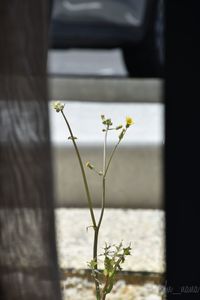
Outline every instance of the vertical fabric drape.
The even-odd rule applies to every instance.
[[[49,20],[49,9],[47,0],[0,0],[0,7],[0,300],[61,300],[58,276],[54,223],[54,211],[51,162],[48,117],[48,100],[46,78],[46,68]]]

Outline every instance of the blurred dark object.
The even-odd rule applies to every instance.
[[[137,77],[163,77],[164,53],[163,35],[164,27],[164,0],[69,0],[54,0],[50,37],[52,48],[62,49],[75,48],[111,48],[120,47],[123,52],[124,60],[130,76]]]
[[[200,220],[199,213],[200,209],[199,184],[199,175],[196,175],[199,170],[200,145],[199,142],[199,111],[196,104],[200,97],[199,81],[200,75],[200,58],[199,60],[200,46],[199,41],[195,38],[200,35],[199,1],[191,1],[188,6],[188,1],[168,0],[166,3],[166,21],[167,25],[166,36],[166,64],[165,87],[166,112],[165,119],[165,139],[166,143],[165,150],[165,192],[166,214],[166,250],[167,276],[166,280],[167,296],[167,300],[185,300],[200,299],[200,249],[199,236]],[[187,118],[187,122],[183,126],[183,116]]]
[[[46,67],[48,44],[49,14],[49,0],[13,0],[12,4],[6,0],[0,0],[0,7],[0,132],[0,300],[57,300],[61,299],[59,283],[59,277],[56,250],[54,215],[53,190],[48,115],[48,100],[46,76]]]

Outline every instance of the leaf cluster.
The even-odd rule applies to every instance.
[[[131,244],[127,247],[123,247],[123,243],[122,242],[118,245],[111,245],[105,244],[104,250],[103,254],[98,255],[104,257],[103,263],[104,265],[104,269],[100,271],[99,271],[95,269],[97,264],[96,260],[94,260],[90,261],[89,266],[92,270],[92,275],[94,276],[96,272],[102,276],[99,276],[99,283],[103,286],[101,291],[102,297],[106,295],[111,292],[112,289],[115,282],[117,272],[122,270],[122,264],[125,262],[126,256],[131,255]]]

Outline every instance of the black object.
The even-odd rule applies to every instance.
[[[199,60],[200,47],[197,38],[200,34],[199,9],[199,1],[189,1],[167,0],[166,5],[166,78],[165,89],[166,111],[166,137],[165,160],[165,187],[166,219],[166,234],[167,274],[166,283],[167,291],[167,299],[200,299],[200,246],[199,239],[200,219],[199,215],[200,207],[199,184],[199,155],[200,151],[199,142],[199,111],[196,104],[200,98],[199,80],[200,76],[200,58]]]
[[[110,48],[119,47],[122,49],[125,63],[129,72],[130,76],[149,77],[160,77],[163,75],[164,57],[164,41],[163,37],[164,27],[164,9],[163,0],[101,0],[97,1],[69,0],[54,0],[50,37],[51,35],[51,47],[59,49],[78,48]]]

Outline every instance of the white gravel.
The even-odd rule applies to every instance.
[[[118,280],[115,284],[111,293],[107,295],[106,299],[109,300],[160,300],[164,299],[164,290],[162,286],[156,285],[150,282],[143,285],[133,285],[127,284],[122,280]],[[80,300],[85,299],[90,300],[94,300],[95,298],[94,284],[89,282],[86,280],[82,280],[79,278],[74,277],[68,279],[62,283],[61,287],[62,287],[63,300]]]
[[[165,247],[164,234],[164,213],[162,210],[130,209],[106,209],[100,232],[99,253],[101,252],[105,241],[109,243],[119,243],[122,239],[126,245],[127,244],[132,243],[132,256],[129,256],[124,264],[123,270],[136,271],[146,271],[163,273],[165,270],[165,258],[164,251]],[[87,232],[86,227],[91,225],[90,217],[88,209],[60,208],[56,210],[56,218],[57,240],[59,259],[59,264],[61,269],[73,268],[78,269],[83,269],[87,268],[87,263],[92,257],[93,228],[89,228]],[[99,209],[95,209],[95,214],[98,215],[100,211]],[[89,299],[87,296],[85,299]]]

